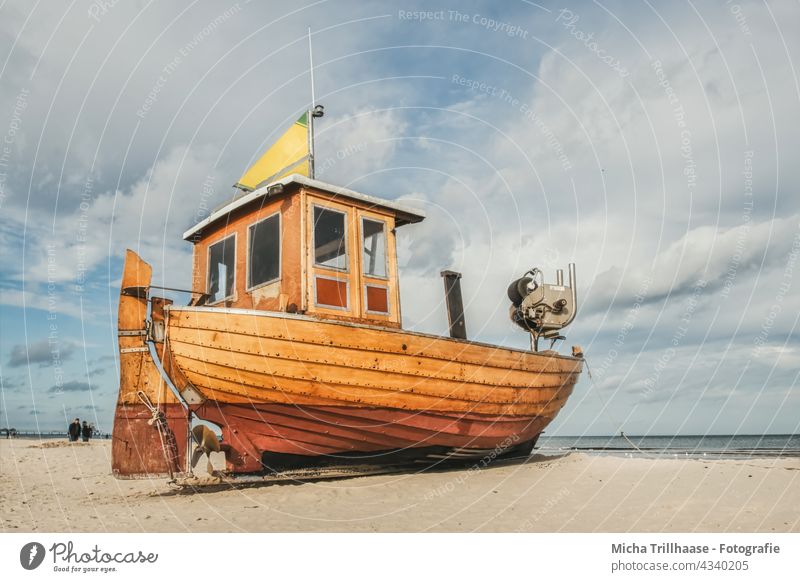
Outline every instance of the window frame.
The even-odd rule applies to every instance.
[[[247,225],[247,243],[245,268],[246,286],[245,291],[250,292],[258,289],[281,281],[282,277],[282,222],[281,211],[278,210]],[[276,278],[255,285],[251,285],[251,271],[250,267],[251,257],[251,243],[252,239],[251,234],[253,227],[277,215],[278,217],[278,274]]]
[[[384,281],[389,281],[389,257],[388,224],[385,220],[361,214],[359,218],[361,219],[360,230],[360,247],[361,275],[366,278],[383,280]],[[384,258],[384,275],[367,274],[365,270],[364,259],[365,235],[364,222],[368,220],[377,223],[383,224]]]
[[[211,290],[211,264],[210,260],[212,247],[225,242],[229,239],[233,238],[234,249],[233,254],[233,281],[231,290],[231,294],[217,300],[209,302],[208,305],[215,305],[227,301],[236,299],[237,269],[236,270],[237,256],[237,247],[238,243],[237,234],[235,231],[206,246],[207,248],[206,291],[210,296]]]
[[[343,273],[350,274],[350,268],[349,239],[349,228],[348,223],[350,219],[350,214],[348,211],[335,208],[315,202],[311,202],[311,244],[312,262],[313,268],[322,269],[327,269],[339,273]],[[341,268],[317,263],[316,254],[317,247],[316,244],[316,231],[315,210],[317,208],[323,210],[340,214],[344,217],[344,230],[343,237],[345,244],[345,267]],[[315,292],[315,304],[316,302],[316,290]]]

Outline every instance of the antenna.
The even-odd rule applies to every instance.
[[[313,53],[311,35],[311,29],[312,28],[308,27],[308,39],[309,53],[310,67],[311,89],[311,110],[313,111],[315,104],[315,95],[314,76]]]

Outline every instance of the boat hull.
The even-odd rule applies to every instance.
[[[314,464],[324,458],[372,458],[378,463],[390,453],[425,456],[431,451],[453,451],[460,456],[471,450],[476,456],[495,455],[535,440],[565,404],[580,373],[583,361],[550,353],[535,353],[421,334],[271,312],[231,309],[171,307],[168,311],[165,370],[178,390],[196,399],[191,407],[196,416],[220,425],[226,447],[228,470],[235,473],[259,472],[270,466],[269,460],[281,455],[299,456]]]
[[[231,451],[238,451],[231,459],[233,466],[244,464],[248,457],[242,458],[241,452],[248,452],[267,469],[278,468],[289,458],[296,463],[304,459],[318,463],[327,460],[333,462],[383,463],[398,459],[443,458],[451,454],[457,458],[497,456],[528,443],[532,445],[550,419],[535,417],[509,417],[473,414],[434,414],[422,411],[411,412],[388,408],[328,407],[299,406],[283,404],[229,404],[215,402],[207,403],[197,411],[198,415],[222,426],[224,439]]]

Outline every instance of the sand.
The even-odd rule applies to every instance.
[[[800,532],[800,459],[715,460],[631,458],[572,454],[559,458],[536,457],[527,463],[482,469],[364,477],[345,480],[235,488],[224,486],[179,494],[163,480],[116,480],[110,473],[110,441],[71,444],[22,439],[0,440],[0,522],[4,532],[76,532],[85,531],[174,532],[405,531],[658,532]]]

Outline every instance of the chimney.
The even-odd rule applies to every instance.
[[[463,301],[460,282],[461,277],[461,273],[445,270],[440,273],[444,280],[445,292],[449,325],[449,332],[451,337],[457,339],[467,339],[467,335],[464,318]]]

